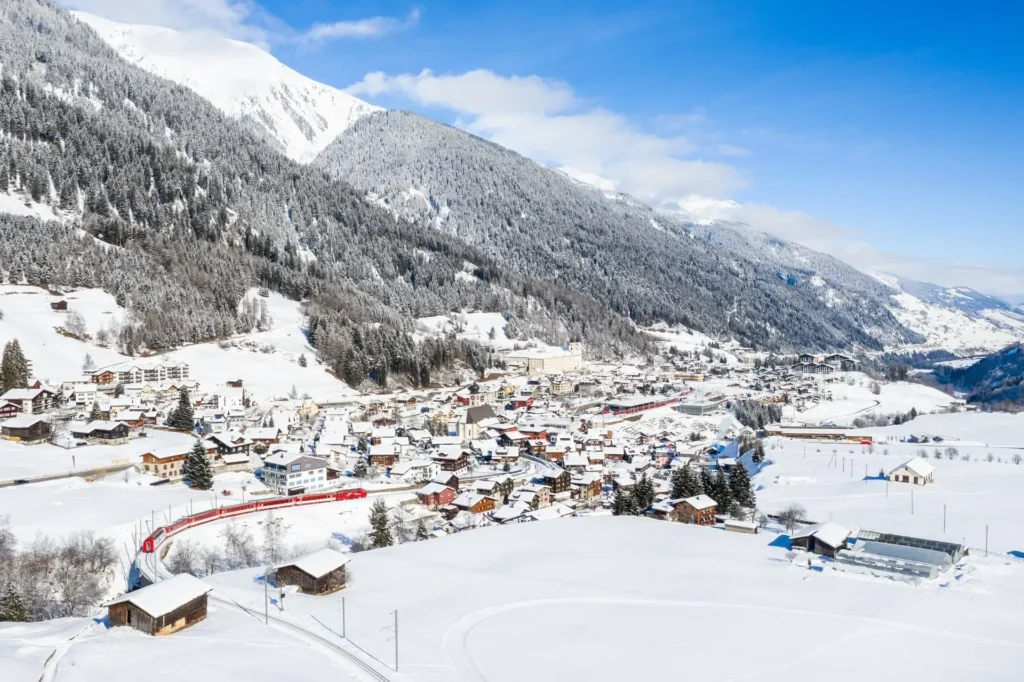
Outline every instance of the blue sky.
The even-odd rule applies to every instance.
[[[1018,45],[1024,9],[1011,3],[730,1],[704,2],[379,2],[188,0],[138,0],[133,17],[118,16],[123,4],[112,0],[66,0],[70,4],[118,19],[215,30],[261,44],[299,72],[385,106],[412,109],[494,139],[540,161],[634,194],[666,209],[682,208],[699,217],[735,218],[836,254],[854,263],[951,285],[963,283],[1003,295],[1024,295],[1023,226],[1018,198],[1024,181],[1024,52]]]

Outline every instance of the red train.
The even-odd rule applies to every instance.
[[[141,544],[140,552],[152,553],[161,541],[178,533],[185,529],[220,519],[242,515],[263,510],[344,500],[364,498],[368,495],[363,488],[343,491],[308,494],[263,500],[213,509],[180,519],[172,524],[156,528]]]

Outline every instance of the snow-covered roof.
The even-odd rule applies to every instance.
[[[683,501],[695,509],[700,510],[716,506],[717,506],[717,502],[704,493],[684,499]]]
[[[36,415],[19,415],[1,423],[0,426],[14,428],[28,428],[41,421],[46,421],[42,416]]]
[[[280,434],[280,429],[276,427],[260,427],[258,428],[248,428],[245,432],[245,436],[248,438],[258,440],[272,440],[278,438]]]
[[[934,466],[922,457],[914,457],[914,458],[902,464],[889,472],[891,474],[901,469],[905,468],[917,474],[921,477],[927,478],[933,474],[935,470]]]
[[[805,527],[795,532],[791,535],[791,539],[799,539],[813,536],[820,540],[831,547],[840,547],[847,539],[851,535],[851,531],[837,523],[831,522],[824,522]]]
[[[431,481],[416,491],[417,494],[424,495],[437,494],[449,489],[454,490],[448,486],[435,481]]]
[[[310,554],[276,565],[275,571],[287,566],[293,566],[315,578],[320,578],[348,563],[350,559],[347,555],[330,548],[325,548]]]
[[[121,596],[105,604],[105,606],[128,602],[155,618],[165,615],[201,596],[210,592],[213,588],[201,580],[189,574],[180,574],[173,577]]]

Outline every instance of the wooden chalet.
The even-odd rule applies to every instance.
[[[220,456],[235,454],[242,454],[249,455],[252,440],[238,433],[233,432],[224,434],[212,434],[206,439],[215,445]]]
[[[76,438],[84,439],[89,441],[100,442],[110,444],[126,442],[131,432],[130,427],[125,423],[109,421],[91,421],[84,425],[76,426],[71,428],[71,435]]]
[[[50,302],[51,310],[58,312],[68,312],[68,301],[64,300]]]
[[[711,497],[701,494],[674,502],[675,512],[671,517],[676,521],[693,524],[711,526],[715,524],[717,504]]]
[[[438,482],[432,481],[415,492],[420,503],[431,509],[435,510],[441,507],[451,504],[458,494],[456,489]]]
[[[8,419],[17,416],[20,412],[19,406],[13,403],[5,401],[0,401],[0,419]]]
[[[53,409],[56,397],[54,392],[45,388],[14,388],[0,396],[0,400],[17,405],[20,411],[26,414],[38,414]]]
[[[553,467],[547,470],[542,477],[544,484],[550,487],[553,493],[556,494],[569,491],[571,484],[571,474],[567,471],[557,467]]]
[[[287,585],[296,585],[302,593],[320,595],[332,593],[344,588],[346,584],[346,566],[350,560],[347,555],[330,548],[325,548],[275,566],[276,583],[280,586]]]
[[[452,505],[463,511],[468,511],[474,514],[481,514],[493,511],[499,506],[497,500],[490,496],[477,494],[477,493],[466,492],[461,494],[452,501]]]
[[[0,424],[0,431],[5,439],[30,443],[37,443],[45,441],[53,431],[50,423],[41,417],[30,415],[21,415]]]
[[[128,626],[154,636],[171,634],[205,619],[207,612],[207,597],[212,588],[202,581],[188,574],[179,574],[174,577],[126,594],[107,603],[109,627]]]

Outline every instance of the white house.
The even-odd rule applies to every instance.
[[[934,466],[924,459],[920,457],[916,457],[895,468],[888,473],[888,480],[895,482],[900,482],[911,483],[917,485],[926,485],[934,482],[934,474],[935,470]]]
[[[326,487],[326,461],[320,458],[283,452],[278,452],[266,458],[264,468],[264,483],[282,495],[294,495],[321,490]]]
[[[392,479],[396,478],[408,483],[420,483],[429,481],[440,474],[440,468],[439,464],[430,460],[422,459],[401,461],[394,463],[390,470],[390,476]]]

